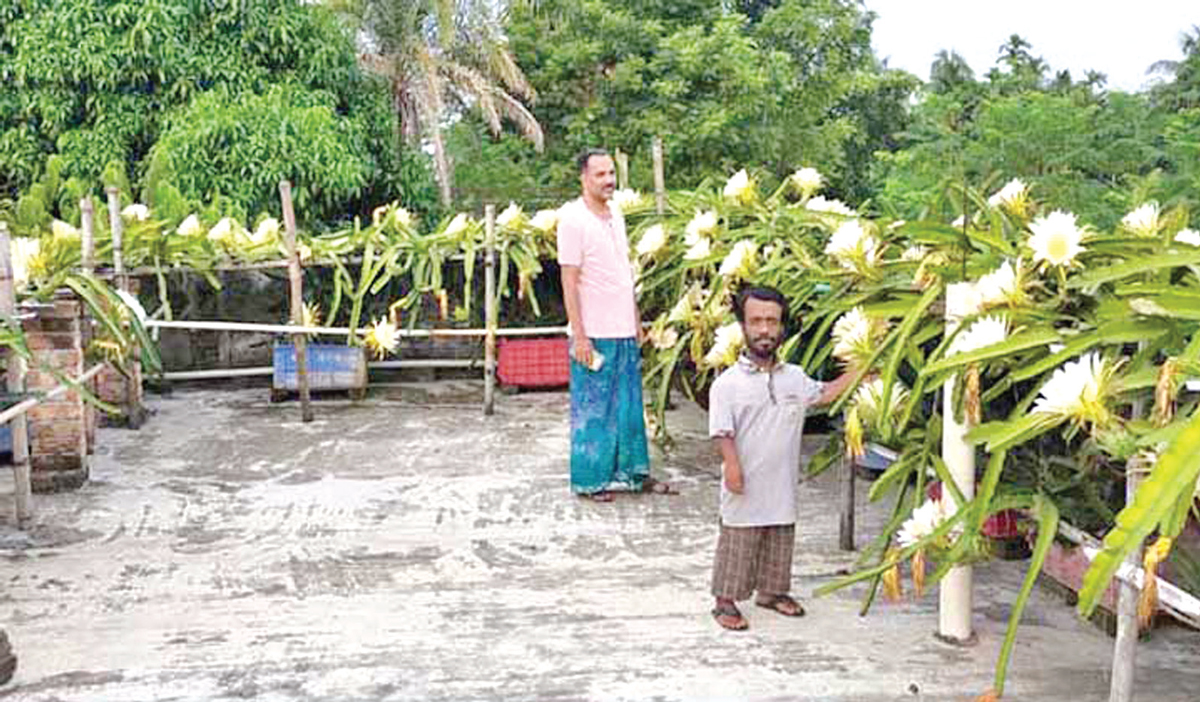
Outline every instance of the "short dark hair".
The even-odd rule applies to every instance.
[[[576,159],[578,170],[581,174],[587,170],[591,157],[602,156],[606,157],[611,155],[606,149],[593,147],[590,147],[580,152]]]
[[[735,301],[735,315],[739,323],[745,323],[745,307],[747,299],[753,299],[777,303],[781,308],[781,321],[785,327],[788,322],[789,312],[787,300],[782,293],[773,287],[765,286],[745,286],[738,292]]]

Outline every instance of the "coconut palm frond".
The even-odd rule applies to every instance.
[[[503,90],[495,90],[493,96],[500,105],[505,115],[521,132],[524,137],[532,143],[537,151],[541,152],[544,148],[544,133],[535,116],[519,101]]]

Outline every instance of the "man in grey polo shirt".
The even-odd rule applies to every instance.
[[[787,616],[801,616],[805,610],[790,594],[796,515],[796,499],[804,419],[808,408],[835,400],[851,384],[852,372],[824,384],[809,377],[800,367],[776,359],[787,321],[787,301],[776,289],[751,286],[737,296],[735,311],[746,341],[746,349],[736,363],[717,378],[710,390],[709,431],[721,456],[723,477],[720,496],[721,523],[711,589],[717,603],[712,613],[719,625],[732,630],[745,630],[749,625],[735,604],[756,592],[755,604]]]

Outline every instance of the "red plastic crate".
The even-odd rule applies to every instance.
[[[570,372],[568,350],[570,341],[566,338],[504,339],[498,341],[497,379],[504,385],[526,388],[562,387],[569,383]]]
[[[984,536],[998,539],[1022,537],[1020,527],[1020,511],[1013,509],[1006,509],[998,512],[986,518],[981,530]],[[942,485],[940,481],[933,481],[927,487],[926,494],[929,499],[940,500],[942,495]]]

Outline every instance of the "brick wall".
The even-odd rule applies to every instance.
[[[88,478],[87,409],[78,392],[70,391],[56,398],[45,402],[28,411],[30,460],[33,491],[46,492],[75,488],[83,484]],[[37,316],[24,322],[27,341],[34,358],[28,369],[25,386],[30,393],[47,392],[59,384],[58,378],[43,368],[51,367],[68,377],[78,377],[84,370],[84,358],[81,329],[81,306],[78,300],[66,295],[59,295],[48,305],[36,307]]]

